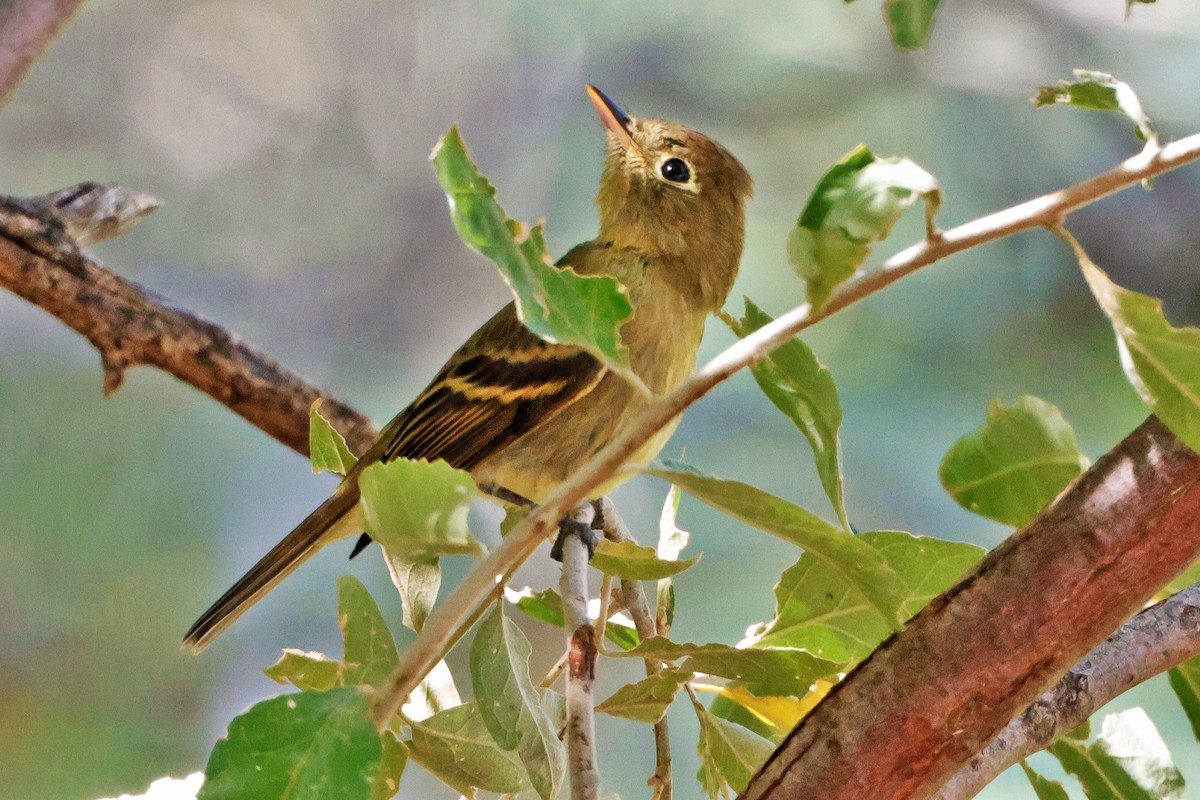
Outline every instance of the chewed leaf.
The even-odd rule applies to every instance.
[[[1074,81],[1060,80],[1058,85],[1038,87],[1038,93],[1033,99],[1034,105],[1038,107],[1061,104],[1092,110],[1112,111],[1124,114],[1135,124],[1138,138],[1151,144],[1158,144],[1158,133],[1143,109],[1137,95],[1129,85],[1107,73],[1076,69]]]
[[[569,269],[556,267],[550,260],[540,225],[528,227],[509,218],[495,199],[495,189],[473,164],[456,126],[451,128],[437,143],[431,156],[438,180],[447,196],[454,224],[462,240],[494,263],[515,296],[520,319],[534,333],[550,342],[582,346],[609,367],[644,388],[629,366],[629,354],[618,333],[621,326],[634,312],[625,291],[614,278],[606,276],[582,276]]]
[[[820,309],[837,286],[852,276],[870,255],[871,245],[886,238],[903,212],[919,200],[925,200],[927,236],[936,235],[934,219],[941,205],[941,190],[932,175],[905,157],[879,158],[861,144],[827,171],[819,181],[788,240],[787,250],[790,264],[807,283],[809,301],[815,309]]]
[[[1073,430],[1056,407],[1033,396],[1022,396],[1010,407],[995,400],[988,406],[986,423],[978,430],[958,440],[943,459],[939,473],[943,485],[953,498],[968,510],[1015,527],[1026,525],[1075,478],[1087,467],[1088,461],[1081,453]]]
[[[267,676],[281,684],[290,682],[298,688],[303,690],[326,691],[338,685],[341,679],[341,664],[319,653],[302,651],[294,649],[284,649],[279,661],[264,671]]]

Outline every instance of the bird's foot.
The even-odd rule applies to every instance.
[[[593,528],[593,521],[589,517],[579,518],[572,516],[564,517],[558,524],[558,539],[554,540],[554,546],[550,548],[550,557],[562,564],[563,556],[563,544],[568,536],[578,536],[584,547],[588,547],[588,560],[591,560],[596,551],[596,542],[600,542],[600,537]]]

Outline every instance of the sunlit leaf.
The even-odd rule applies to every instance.
[[[565,623],[561,597],[553,588],[535,592],[529,586],[519,591],[508,588],[504,589],[506,600],[531,617],[561,629]],[[639,640],[636,630],[633,626],[610,617],[605,626],[605,637],[626,651],[636,646]]]
[[[520,319],[530,330],[547,341],[582,346],[614,370],[631,377],[628,352],[619,335],[620,326],[633,315],[633,309],[624,290],[612,276],[580,276],[572,270],[554,267],[548,256],[541,226],[528,227],[509,218],[495,199],[495,190],[471,160],[456,126],[451,128],[435,147],[431,156],[438,180],[447,196],[454,224],[464,242],[494,262],[515,296]]]
[[[475,703],[447,709],[411,726],[412,736],[408,746],[412,759],[462,794],[471,798],[476,788],[498,793],[516,793],[527,785],[522,766],[513,755],[498,748],[481,718]]]
[[[301,692],[265,700],[231,721],[227,736],[216,743],[208,762],[205,781],[198,796],[199,800],[335,800],[369,800],[382,758],[382,744],[369,714],[370,698],[357,688],[342,688],[324,692]]]
[[[344,476],[353,467],[357,460],[350,451],[344,437],[329,424],[319,413],[321,402],[319,398],[313,402],[310,411],[310,458],[314,473],[329,471]]]
[[[1011,406],[1005,406],[997,398],[988,406],[986,423],[978,430],[958,440],[943,459],[939,473],[943,485],[952,497],[968,510],[1015,527],[1026,525],[1075,478],[1087,468],[1088,461],[1081,453],[1073,430],[1056,407],[1033,396],[1022,396]]]
[[[827,171],[818,183],[789,237],[787,246],[789,262],[807,284],[809,301],[815,309],[821,308],[835,288],[854,274],[871,253],[871,245],[885,239],[903,212],[919,200],[925,200],[927,232],[934,232],[934,218],[941,204],[941,191],[931,174],[905,157],[878,158],[865,146],[860,145]]]
[[[760,695],[754,694],[743,686],[735,684],[716,686],[698,683],[692,684],[697,692],[710,692],[717,695],[710,710],[722,718],[741,725],[772,740],[782,739],[793,727],[819,703],[835,684],[829,680],[817,680],[806,694],[800,697]],[[734,706],[753,720],[753,722],[732,711],[729,706]]]
[[[1200,741],[1200,655],[1185,661],[1169,671],[1169,682],[1188,719],[1195,737]]]
[[[281,684],[290,682],[301,690],[326,691],[340,684],[341,664],[319,653],[302,651],[294,649],[284,649],[281,658],[273,665],[263,671],[267,676]]]
[[[1061,739],[1049,748],[1049,752],[1060,760],[1065,770],[1079,780],[1090,800],[1183,800],[1184,779],[1171,760],[1167,747],[1152,722],[1141,707],[1105,716],[1099,737],[1089,746],[1070,739]]]
[[[1158,144],[1158,133],[1145,113],[1136,94],[1130,86],[1107,73],[1076,69],[1074,81],[1060,80],[1058,85],[1038,87],[1038,94],[1032,99],[1036,107],[1062,104],[1093,110],[1112,111],[1124,114],[1135,124],[1138,137],[1144,141]]]
[[[451,673],[445,661],[441,659],[410,694],[407,702],[402,706],[401,712],[407,720],[422,721],[439,713],[462,705],[462,700]]]
[[[774,590],[777,604],[775,619],[747,633],[750,640],[759,645],[799,647],[834,662],[856,662],[864,658],[891,632],[862,594],[826,562],[806,553],[784,572]],[[916,536],[907,533],[886,531],[862,533],[857,539],[879,553],[902,584],[901,618],[908,619],[926,605],[928,601],[950,587],[983,556],[983,550],[975,545]]]
[[[759,695],[803,696],[817,679],[837,674],[844,665],[824,660],[798,648],[754,647],[741,648],[717,643],[705,644],[677,643],[660,636],[643,641],[638,647],[621,655],[628,657],[646,657],[666,661],[682,660],[680,667],[687,672],[713,675],[736,681],[752,692]]]
[[[468,473],[454,468],[442,460],[431,462],[399,458],[385,463],[373,464],[362,471],[359,480],[367,532],[395,557],[412,560],[419,560],[442,554],[478,554],[482,549],[470,535],[467,522],[471,501],[478,496],[477,487]]]
[[[679,689],[690,677],[691,673],[684,671],[668,669],[639,681],[623,686],[605,700],[596,706],[596,710],[640,722],[654,723],[661,719],[674,699]]]
[[[659,559],[670,560],[677,560],[689,541],[691,534],[678,528],[676,521],[681,493],[677,486],[671,484],[659,520],[659,538],[656,551]],[[655,620],[656,631],[664,635],[669,633],[674,623],[675,603],[675,591],[670,577],[658,580],[656,587]]]
[[[838,431],[842,421],[842,412],[833,376],[801,339],[794,338],[752,365],[752,373],[761,389],[776,407],[792,420],[807,439],[812,449],[818,476],[839,520],[845,528],[849,528],[844,502]],[[741,320],[738,333],[743,336],[760,329],[774,320],[749,299],[745,297],[745,314]]]
[[[897,47],[907,50],[917,49],[925,47],[931,34],[940,0],[885,0],[884,13],[891,36]]]
[[[1024,760],[1019,763],[1035,792],[1037,800],[1070,800],[1066,790],[1060,782],[1050,780],[1035,772]]]
[[[1171,325],[1164,316],[1160,300],[1125,289],[1115,284],[1087,255],[1077,241],[1063,230],[1062,234],[1074,250],[1085,277],[1103,311],[1109,316],[1116,333],[1122,364],[1131,383],[1157,416],[1185,443],[1194,450],[1200,450],[1200,329],[1193,327],[1178,328]]]
[[[655,548],[638,545],[635,541],[627,540],[617,543],[602,539],[596,546],[591,565],[605,574],[628,580],[655,580],[672,576],[681,573],[699,561],[700,555],[684,560],[665,560],[658,558]]]
[[[385,684],[398,661],[398,655],[394,639],[377,605],[362,582],[353,576],[345,575],[338,580],[338,619],[343,638],[344,648],[342,677],[346,685],[367,685],[378,688]]]
[[[702,765],[698,778],[710,798],[718,798],[720,790],[714,778],[726,784],[736,792],[741,792],[754,774],[775,749],[772,744],[739,726],[732,724],[713,715],[699,703],[693,703],[701,726],[698,749]]]
[[[541,706],[540,696],[529,676],[530,644],[515,624],[496,606],[480,623],[470,650],[470,669],[476,701],[482,719],[497,745],[503,750],[516,751],[534,788],[544,800],[554,797],[564,776],[565,754],[562,743]]]
[[[710,477],[681,464],[664,462],[645,471],[671,482],[717,509],[803,548],[810,555],[826,564],[841,577],[846,588],[854,587],[888,629],[898,628],[900,619],[899,613],[907,595],[904,585],[879,552],[856,536],[835,527],[800,507],[743,483]]]
[[[389,574],[400,596],[402,605],[402,621],[405,626],[420,632],[436,600],[441,581],[441,571],[440,560],[435,556],[431,556],[409,560],[394,555],[383,547]]]

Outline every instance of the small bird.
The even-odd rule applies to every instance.
[[[184,644],[198,651],[325,544],[364,532],[357,477],[367,465],[399,458],[443,460],[470,473],[480,487],[512,503],[537,503],[616,436],[644,407],[646,397],[580,347],[546,342],[525,329],[511,302],[478,329],[454,354],[418,398],[388,424],[333,493],[200,617],[185,636]],[[593,85],[586,89],[606,130],[608,147],[596,202],[599,212],[599,236],[570,250],[557,264],[581,274],[614,276],[626,289],[635,315],[620,328],[633,370],[654,393],[668,393],[693,372],[707,316],[722,307],[735,279],[743,247],[745,205],[752,192],[752,180],[738,160],[719,144],[691,128],[665,120],[630,117]],[[640,467],[656,457],[675,428],[670,425],[645,444],[629,462]],[[618,475],[596,493],[600,497],[624,479]]]

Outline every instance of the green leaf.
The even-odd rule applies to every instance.
[[[902,49],[911,50],[925,47],[934,26],[934,19],[941,0],[885,0],[884,13],[891,36],[896,46]]]
[[[216,743],[208,762],[205,781],[198,795],[199,800],[369,800],[382,757],[382,744],[369,715],[370,697],[356,688],[342,688],[324,692],[306,692],[284,695],[261,702],[231,722],[227,736]]]
[[[541,225],[528,227],[509,218],[495,199],[495,190],[473,163],[455,126],[436,145],[431,156],[438,180],[447,196],[454,224],[463,242],[495,263],[516,299],[518,313],[523,323],[534,333],[549,342],[582,346],[612,369],[641,384],[629,367],[629,352],[618,336],[621,325],[632,316],[633,309],[624,290],[614,278],[606,276],[580,276],[571,269],[555,267],[548,257]]]
[[[661,719],[674,699],[679,689],[691,676],[690,672],[668,669],[639,681],[622,687],[607,699],[596,706],[596,710],[640,722],[655,723]]]
[[[284,649],[281,658],[263,672],[270,678],[281,684],[291,683],[301,690],[326,691],[340,684],[341,664],[319,653],[309,653],[294,649]]]
[[[659,559],[654,548],[638,545],[635,541],[627,540],[617,543],[602,539],[597,544],[590,564],[603,573],[626,580],[644,581],[665,578],[681,573],[699,561],[700,555],[684,560],[667,560]]]
[[[1057,407],[1031,396],[1022,396],[1011,406],[1005,406],[997,398],[988,406],[986,423],[975,432],[957,440],[942,461],[938,476],[948,493],[965,509],[1015,527],[1026,525],[1075,478],[1087,468],[1088,462],[1079,450],[1074,432]]]
[[[528,616],[561,629],[565,625],[561,596],[554,590],[550,588],[537,592],[527,587],[519,591],[505,588],[505,598]],[[605,637],[623,649],[628,650],[638,645],[639,638],[636,630],[632,625],[610,617],[605,627]]]
[[[1060,782],[1049,780],[1033,770],[1023,759],[1020,764],[1035,792],[1037,800],[1069,800],[1069,796],[1066,790]]]
[[[1084,109],[1120,112],[1134,122],[1139,139],[1157,145],[1158,133],[1143,109],[1140,101],[1130,86],[1107,73],[1076,69],[1074,81],[1060,80],[1057,86],[1038,86],[1038,93],[1033,99],[1034,106],[1039,107],[1062,104]]]
[[[1160,300],[1118,287],[1089,257],[1081,246],[1064,231],[1060,231],[1074,250],[1085,277],[1103,311],[1109,316],[1116,333],[1123,367],[1130,382],[1157,416],[1183,441],[1194,450],[1200,450],[1200,330],[1194,327],[1176,328],[1165,319]]]
[[[843,670],[846,665],[819,658],[804,650],[796,648],[762,647],[736,647],[719,643],[705,644],[677,643],[660,636],[643,641],[638,647],[620,656],[650,658],[665,661],[684,659],[680,669],[690,673],[704,673],[725,678],[739,683],[755,694],[766,696],[802,696],[818,678],[834,675]]]
[[[645,471],[671,482],[717,509],[803,548],[807,553],[824,562],[842,577],[845,584],[857,590],[889,628],[897,629],[900,623],[899,610],[906,597],[905,587],[880,553],[857,537],[833,526],[800,507],[743,483],[706,476],[681,464],[665,462]]]
[[[435,555],[411,560],[394,555],[384,547],[385,559],[391,579],[399,594],[402,605],[402,621],[405,626],[419,633],[432,608],[436,601],[441,581],[441,570],[440,561]]]
[[[378,688],[385,684],[398,662],[398,655],[394,639],[377,605],[362,582],[353,576],[345,575],[338,579],[338,620],[343,638],[344,648],[342,677],[346,685],[366,685]]]
[[[392,800],[399,792],[401,780],[408,758],[408,751],[391,731],[386,731],[381,735],[382,751],[382,757],[379,772],[376,776],[371,795],[369,800]]]
[[[310,459],[314,473],[329,471],[344,476],[353,467],[357,460],[350,451],[343,436],[337,431],[319,413],[321,399],[317,398],[310,407]]]
[[[819,310],[837,286],[852,276],[871,253],[871,245],[887,238],[902,212],[922,198],[925,202],[927,234],[932,236],[936,230],[933,222],[941,203],[940,188],[932,176],[906,157],[877,158],[866,146],[860,145],[827,171],[818,183],[789,237],[787,247],[790,264],[806,282],[809,300],[815,310]]]
[[[475,788],[498,793],[517,793],[527,785],[520,763],[512,756],[497,747],[479,714],[474,702],[445,710],[421,722],[411,724],[412,739],[407,743],[411,758],[464,796],[473,797]]]
[[[1105,717],[1098,740],[1087,747],[1069,739],[1061,739],[1048,749],[1059,760],[1066,771],[1079,779],[1089,800],[1183,800],[1184,779],[1172,762],[1166,746],[1144,710],[1134,708]]]
[[[452,554],[474,555],[481,552],[480,546],[470,535],[467,522],[471,501],[479,495],[478,489],[468,473],[454,468],[442,460],[431,462],[399,458],[385,463],[373,464],[362,471],[359,480],[367,532],[395,557],[412,560],[427,559],[433,555]]]
[[[801,339],[793,338],[751,367],[756,381],[767,398],[798,427],[811,445],[819,478],[839,520],[844,528],[850,529],[845,509],[838,433],[842,420],[842,410],[832,374]],[[748,298],[744,298],[745,314],[740,322],[739,335],[743,336],[761,328],[774,320]]]
[[[555,796],[564,776],[565,754],[563,746],[541,706],[540,697],[529,676],[530,644],[516,625],[503,614],[500,606],[496,606],[480,623],[470,651],[470,669],[475,696],[480,715],[498,746],[504,750],[516,750],[535,790],[545,800]]]
[[[709,711],[714,715],[729,722],[739,725],[762,737],[771,741],[777,745],[783,741],[786,731],[782,732],[778,731],[767,722],[761,719],[740,703],[724,695],[717,695],[713,698]]]
[[[714,780],[716,776],[736,792],[742,792],[749,780],[773,752],[775,746],[743,728],[725,721],[713,715],[699,703],[693,703],[700,725],[698,751],[702,764],[698,778],[710,798],[716,798],[720,789]]]
[[[774,590],[777,608],[774,619],[748,632],[748,637],[757,645],[802,647],[820,657],[836,662],[856,662],[867,657],[891,632],[862,594],[830,565],[807,552],[795,564],[784,571]],[[908,533],[886,531],[862,533],[857,540],[875,549],[903,584],[902,619],[913,616],[933,598],[950,587],[982,557],[984,550],[973,545],[914,536]]]
[[[1200,655],[1183,662],[1168,672],[1170,685],[1177,697],[1191,725],[1195,737],[1200,741]]]

